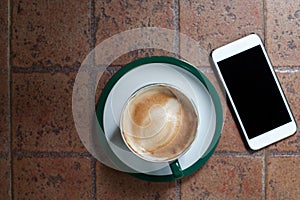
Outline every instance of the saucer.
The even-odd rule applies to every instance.
[[[110,149],[112,157],[112,161],[122,170],[140,178],[153,181],[165,181],[174,180],[171,170],[168,163],[155,163],[144,160],[140,158],[131,152],[123,141],[120,133],[119,124],[122,110],[124,105],[130,96],[140,88],[153,83],[163,83],[173,85],[185,92],[191,98],[195,104],[199,114],[198,134],[195,140],[187,152],[184,153],[178,160],[185,177],[197,170],[207,161],[214,151],[220,138],[223,125],[223,118],[221,102],[217,93],[214,87],[206,76],[193,66],[181,60],[170,57],[148,57],[133,62],[121,68],[109,81],[105,87],[100,97],[97,109],[97,117],[103,132],[99,133],[102,140],[106,140]]]

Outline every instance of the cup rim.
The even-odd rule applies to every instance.
[[[121,114],[119,126],[120,130],[120,133],[123,141],[129,150],[134,154],[143,160],[155,163],[170,163],[176,160],[185,154],[190,148],[194,142],[199,133],[199,115],[197,107],[195,105],[194,101],[183,91],[177,87],[173,85],[166,83],[150,83],[139,88],[131,94],[129,98],[128,98],[123,106]],[[182,94],[190,102],[196,115],[197,119],[196,121],[197,123],[195,131],[194,137],[191,143],[178,155],[169,159],[155,160],[149,159],[144,157],[135,151],[134,150],[128,143],[123,133],[123,129],[122,125],[123,121],[123,114],[128,104],[133,97],[143,90],[154,86],[158,86],[169,87],[176,90]]]

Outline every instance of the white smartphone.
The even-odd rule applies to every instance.
[[[271,144],[294,134],[297,130],[297,125],[273,68],[260,38],[257,34],[252,34],[221,47],[212,51],[211,57],[217,73],[222,84],[225,90],[234,115],[238,123],[240,128],[244,135],[249,147],[254,150],[258,150]]]

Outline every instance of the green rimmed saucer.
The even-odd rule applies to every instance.
[[[206,125],[205,119],[210,123],[205,129],[205,133],[199,135],[207,138],[203,141],[199,138],[199,142],[195,142],[194,146],[179,159],[180,164],[182,165],[184,177],[188,176],[203,166],[213,153],[217,145],[220,138],[223,125],[223,117],[222,106],[218,94],[213,85],[206,76],[193,66],[188,63],[178,59],[170,57],[158,56],[139,59],[126,65],[119,70],[108,82],[103,90],[98,102],[97,115],[101,130],[99,134],[102,141],[104,140],[108,141],[107,150],[111,160],[122,171],[126,171],[134,176],[145,180],[154,181],[169,181],[177,179],[171,173],[167,166],[160,168],[162,166],[152,166],[146,171],[135,169],[134,163],[147,167],[151,165],[137,159],[125,150],[122,142],[118,141],[118,123],[120,112],[119,112],[123,105],[122,102],[128,98],[132,92],[145,85],[152,83],[167,83],[176,84],[190,92],[192,97],[193,95],[201,110],[206,109],[210,107],[206,114],[212,115],[207,119],[203,117],[202,124]],[[200,107],[206,103],[209,106]],[[117,149],[119,148],[123,151],[121,152]]]

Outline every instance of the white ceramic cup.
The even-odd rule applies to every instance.
[[[131,95],[123,108],[120,124],[121,134],[124,142],[131,151],[132,153],[145,160],[152,162],[168,162],[175,178],[183,176],[181,168],[177,159],[187,151],[194,141],[197,135],[199,118],[198,112],[192,100],[180,90],[172,85],[160,83],[154,83],[141,88]]]

